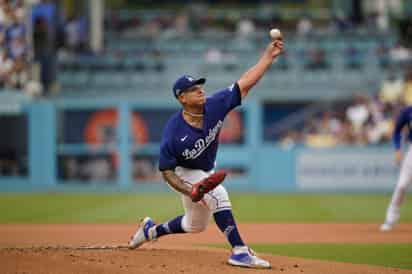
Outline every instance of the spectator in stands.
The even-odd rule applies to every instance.
[[[26,38],[26,32],[23,20],[25,12],[22,1],[0,1],[0,86],[9,88],[10,89],[24,89],[29,79],[27,58],[28,56],[28,48]]]
[[[384,13],[381,12],[373,12],[369,14],[368,14],[365,19],[366,25],[368,32],[375,33],[385,33],[388,31],[389,25],[389,19],[385,11]]]
[[[13,61],[9,58],[5,49],[1,49],[0,52],[0,87],[4,87],[8,79],[13,67]]]
[[[301,136],[299,131],[293,130],[289,130],[291,131],[287,131],[280,139],[279,143],[283,148],[288,149],[300,144],[302,140],[301,141]]]
[[[174,25],[175,30],[178,35],[184,35],[188,33],[189,29],[188,20],[189,20],[187,15],[185,13],[181,13],[183,14],[180,14],[175,18]]]
[[[304,140],[304,144],[315,147],[327,147],[339,145],[364,145],[379,144],[391,142],[393,127],[393,118],[401,110],[403,105],[398,101],[392,104],[381,102],[378,95],[372,98],[362,96],[356,96],[353,103],[344,108],[338,105],[345,104],[342,102],[333,107],[339,112],[335,113],[331,113],[327,111],[320,113],[320,118],[316,118],[318,115],[307,118],[301,131],[302,135],[301,139]],[[279,144],[289,144],[294,140],[290,130],[283,134],[279,140]]]
[[[64,29],[65,29],[65,41],[66,49],[67,49],[72,52],[80,52],[81,46],[81,42],[80,27],[80,23],[77,18],[73,17],[70,17],[67,22]]]
[[[337,132],[337,146],[338,144],[343,145],[350,145],[355,144],[355,137],[353,133],[351,122],[344,116],[344,117],[340,119],[341,123],[341,126],[340,131]]]
[[[334,136],[336,138],[340,131],[341,131],[342,127],[341,121],[340,121],[335,113],[328,111],[323,114],[321,122],[321,128],[325,133],[326,134]]]
[[[16,0],[14,5],[15,15],[19,22],[24,22],[24,21],[26,14],[26,10],[24,6],[24,0]]]
[[[383,142],[389,141],[391,133],[392,127],[392,117],[385,115],[384,110],[385,112],[385,104],[380,101],[377,95],[374,99],[369,100],[368,107],[370,114],[369,118],[365,125],[364,130],[366,133],[368,144],[379,144]]]
[[[351,124],[354,134],[356,138],[356,142],[363,143],[365,135],[364,136],[363,127],[367,121],[370,115],[368,107],[368,101],[366,97],[359,95],[355,97],[353,104],[348,107],[346,111],[346,117]]]
[[[380,144],[385,143],[390,141],[391,137],[391,133],[393,129],[393,125],[392,120],[388,119],[383,119],[375,123],[371,122],[367,123],[365,130],[366,130],[368,144]]]
[[[16,37],[18,38],[14,38],[9,44],[9,48],[8,50],[10,57],[14,60],[20,58],[20,57],[25,58],[26,58],[27,54],[27,46],[26,41],[24,37]]]
[[[405,82],[404,89],[403,100],[406,105],[412,105],[412,70],[410,70],[405,73]]]
[[[9,1],[3,0],[1,1],[0,2],[0,24],[1,24],[7,27],[8,26],[11,24],[12,20],[13,17],[15,16],[14,13],[13,9]]]
[[[213,65],[217,65],[222,63],[222,57],[223,55],[221,49],[214,47],[208,49],[204,56],[206,64]]]
[[[338,144],[338,134],[341,129],[341,124],[339,120],[329,111],[325,111],[321,116],[320,121],[313,120],[314,124],[311,132],[306,137],[306,141],[307,145],[315,147],[327,147],[334,146]]]
[[[20,56],[15,59],[15,60],[12,68],[9,74],[9,76],[6,82],[6,86],[13,89],[24,89],[26,84],[29,80],[28,76],[26,60],[25,60],[24,56]]]
[[[39,16],[35,18],[33,28],[33,39],[34,57],[37,61],[41,61],[42,58],[45,58],[50,54],[51,44],[49,41],[48,35],[49,29],[48,30],[48,25],[45,18]]]
[[[331,25],[332,31],[335,32],[344,32],[349,31],[353,28],[353,24],[352,23],[342,12],[338,12],[332,16]]]
[[[407,62],[411,60],[411,54],[410,50],[402,45],[402,44],[399,43],[390,49],[390,55],[391,61],[396,65],[404,66]]]
[[[378,12],[376,16],[376,23],[377,31],[381,32],[382,33],[388,33],[389,27],[389,13],[385,12]]]
[[[0,48],[6,48],[6,28],[5,26],[0,24]]]
[[[246,18],[244,17],[239,20],[237,24],[237,34],[239,38],[247,38],[254,34],[256,29],[254,22],[250,18]]]
[[[12,41],[15,39],[20,38],[24,38],[25,36],[25,26],[23,21],[19,21],[21,20],[13,13],[13,16],[10,16],[10,23],[7,28],[6,37],[7,41]]]
[[[384,103],[388,103],[393,104],[397,103],[399,99],[400,99],[403,92],[404,86],[403,79],[397,78],[395,73],[393,70],[388,73],[388,78],[386,79],[382,82],[379,94],[379,99]]]
[[[307,36],[311,34],[313,30],[313,25],[311,20],[309,16],[305,15],[298,20],[296,28],[296,33],[299,35],[303,36]]]
[[[377,95],[370,99],[368,104],[368,108],[370,113],[370,117],[374,122],[378,122],[380,120],[384,119],[384,115],[385,103],[380,100],[379,95],[378,93]]]

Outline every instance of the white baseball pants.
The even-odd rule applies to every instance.
[[[406,188],[412,183],[412,145],[410,145],[405,155],[401,165],[400,174],[398,181],[397,186],[401,187]]]
[[[227,209],[231,209],[231,203],[226,190],[221,184],[213,190],[206,194],[202,200],[196,203],[192,202],[188,196],[181,194],[182,201],[185,212],[185,214],[182,220],[182,227],[185,232],[200,232],[205,230],[210,221],[211,215],[216,212]],[[177,167],[175,170],[176,175],[180,177],[183,180],[191,184],[196,183],[214,173],[214,171],[206,172],[202,170],[194,170],[181,167]]]
[[[400,208],[403,203],[406,196],[407,190],[412,182],[412,145],[410,145],[403,159],[400,170],[400,173],[397,184],[393,193],[391,201],[387,211],[387,215],[386,217],[387,221],[391,222],[395,221],[399,218],[399,214]]]

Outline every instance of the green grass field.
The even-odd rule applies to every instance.
[[[139,217],[148,215],[160,221],[166,220],[183,212],[180,197],[174,193],[158,194],[61,194],[54,193],[42,194],[22,194],[2,193],[0,197],[0,223],[135,223]],[[330,222],[351,223],[377,223],[382,222],[386,208],[390,198],[388,194],[367,195],[363,194],[244,194],[236,193],[231,195],[235,216],[239,222],[260,223],[326,223]],[[402,209],[401,222],[412,222],[412,200],[407,200]]]
[[[61,194],[54,193],[40,194],[24,194],[2,193],[0,197],[0,223],[130,223],[136,223],[137,219],[148,214],[159,221],[163,221],[182,213],[180,197],[174,193],[156,194]],[[382,222],[386,208],[390,198],[390,194],[377,194],[373,195],[359,194],[236,194],[230,194],[237,222],[262,223],[378,223]],[[412,269],[412,244],[301,244],[251,245],[259,252],[271,253],[279,255],[385,266]],[[401,222],[412,223],[412,200],[407,200],[402,209]]]

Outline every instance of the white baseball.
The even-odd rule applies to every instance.
[[[282,35],[279,29],[271,29],[270,32],[270,37],[274,40],[280,39],[282,36]]]

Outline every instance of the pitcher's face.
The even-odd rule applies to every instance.
[[[205,93],[203,89],[202,85],[195,85],[182,92],[179,96],[179,101],[183,104],[187,105],[188,106],[199,106],[203,105],[206,101]]]

